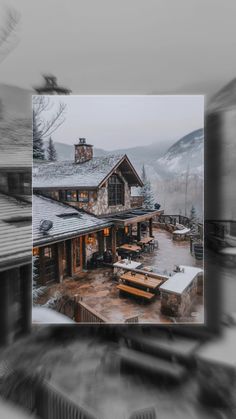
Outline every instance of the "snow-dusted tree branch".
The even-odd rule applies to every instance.
[[[49,97],[41,95],[43,96],[33,96],[33,111],[35,119],[35,124],[37,125],[37,129],[41,132],[41,138],[44,140],[51,136],[53,132],[54,132],[62,125],[65,120],[65,114],[66,104],[62,103],[59,103],[58,107],[55,112],[55,113],[51,115],[49,121],[45,114],[53,108],[52,104]]]
[[[11,8],[7,8],[6,11],[5,23],[0,29],[0,62],[2,62],[5,58],[17,44],[19,40],[17,36],[17,29],[20,19],[20,14],[15,9]]]
[[[40,96],[33,96],[33,154],[34,158],[45,159],[43,145],[43,141],[48,139],[65,121],[65,116],[66,104],[60,102],[54,113],[52,112],[53,106],[52,102],[48,96],[38,95]],[[50,117],[47,116],[50,112]]]

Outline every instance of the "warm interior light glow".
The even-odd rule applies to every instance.
[[[33,248],[33,256],[38,256],[39,254],[39,248]]]
[[[129,232],[129,227],[127,226],[125,226],[125,234],[128,234]]]
[[[110,231],[109,228],[105,228],[103,231],[105,237],[108,237],[110,235]]]

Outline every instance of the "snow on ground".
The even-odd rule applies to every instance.
[[[1,398],[0,399],[0,418],[3,419],[20,419],[35,418],[35,416],[22,409],[18,406],[14,405],[13,403],[7,402]]]
[[[35,323],[63,324],[68,323],[74,323],[73,320],[69,319],[68,317],[53,310],[48,308],[42,307],[33,307],[32,310],[32,322]]]

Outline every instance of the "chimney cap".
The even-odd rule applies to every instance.
[[[75,147],[80,146],[84,146],[84,145],[89,147],[93,147],[93,145],[89,144],[86,143],[86,138],[79,138],[79,140],[75,145]]]

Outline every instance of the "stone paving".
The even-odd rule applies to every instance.
[[[80,274],[77,278],[63,280],[63,284],[55,284],[51,286],[45,296],[41,297],[39,304],[45,303],[48,298],[54,295],[58,292],[69,297],[80,296],[84,302],[103,316],[111,323],[123,323],[127,319],[134,316],[139,316],[139,323],[172,323],[174,319],[162,315],[160,311],[160,298],[158,295],[153,302],[144,303],[140,302],[133,298],[120,296],[119,291],[116,287],[117,283],[112,278],[112,268],[100,268]],[[189,242],[176,242],[172,240],[172,236],[168,231],[154,229],[154,234],[159,244],[158,248],[150,253],[143,253],[140,261],[145,265],[151,265],[157,267],[160,271],[168,273],[172,271],[175,264],[179,264],[195,266],[199,266],[199,262],[195,260],[190,253],[189,246]],[[203,322],[203,313],[202,298],[198,297],[194,302],[191,312],[195,313],[193,318],[190,314],[189,318],[179,319],[178,322]]]

